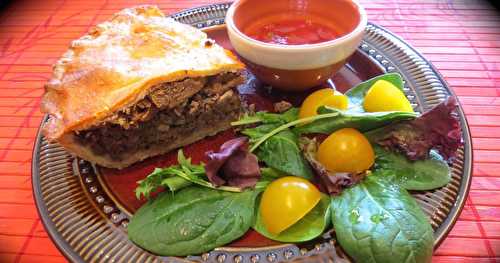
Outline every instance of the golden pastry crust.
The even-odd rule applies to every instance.
[[[78,40],[73,41],[69,49],[55,65],[52,78],[46,85],[41,107],[43,112],[49,114],[49,119],[42,130],[49,140],[57,140],[66,133],[86,129],[100,122],[117,111],[134,104],[143,98],[156,83],[177,81],[183,79],[236,71],[243,69],[243,64],[230,52],[210,41],[205,33],[190,26],[182,24],[168,18],[155,6],[141,6],[122,10],[113,16],[111,20],[98,25]]]

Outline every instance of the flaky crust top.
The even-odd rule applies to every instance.
[[[174,81],[191,77],[207,76],[229,71],[241,70],[243,66],[233,54],[209,40],[204,32],[187,25],[181,24],[167,17],[155,6],[140,6],[123,10],[113,16],[110,21],[99,24],[78,40],[73,41],[69,49],[54,66],[53,76],[46,85],[41,107],[43,112],[49,114],[49,120],[44,126],[43,134],[50,139],[56,140],[67,132],[82,130],[96,124],[121,109],[134,104],[148,93],[150,88],[158,83]]]

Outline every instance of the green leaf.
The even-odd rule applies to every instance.
[[[390,170],[394,172],[392,179],[404,188],[408,190],[429,190],[441,187],[447,184],[451,179],[450,168],[440,155],[436,151],[431,151],[429,159],[414,161],[409,161],[406,157],[401,154],[388,151],[379,146],[374,146],[376,157],[375,165],[377,169]]]
[[[180,177],[173,176],[175,177],[170,177],[166,178],[161,181],[161,185],[168,188],[169,191],[174,192],[191,185],[193,183]]]
[[[320,201],[312,210],[296,223],[289,228],[277,235],[268,232],[265,226],[260,213],[260,209],[258,209],[256,221],[253,229],[264,236],[270,239],[282,242],[302,242],[311,240],[321,235],[329,225],[330,217],[330,200],[329,196],[322,194],[322,197]]]
[[[261,176],[261,180],[266,180],[271,181],[282,177],[287,176],[287,174],[283,172],[273,168],[269,167],[262,167],[261,169],[260,167]]]
[[[271,137],[262,144],[258,149],[256,153],[259,159],[264,162],[268,166],[283,172],[287,174],[302,177],[309,180],[313,179],[313,173],[307,162],[304,158],[298,145],[298,137],[288,129],[287,129]]]
[[[259,180],[255,186],[255,188],[260,189],[264,189],[273,181],[277,179],[282,177],[287,176],[287,174],[283,172],[273,168],[269,167],[262,167],[261,169],[260,167],[261,176]]]
[[[189,171],[189,173],[197,175],[204,175],[205,173],[205,169],[203,163],[199,165],[195,165],[191,163],[191,158],[187,158],[185,157],[183,152],[181,148],[178,152],[178,162],[181,167],[183,170],[188,171]]]
[[[404,84],[401,76],[397,73],[388,73],[383,75],[378,76],[363,82],[352,88],[348,90],[345,94],[349,99],[349,106],[348,111],[364,112],[363,105],[363,101],[366,93],[376,81],[381,80],[385,80],[391,83],[403,91]]]
[[[167,193],[162,193],[155,199],[150,201],[139,209],[132,218],[128,226],[128,236],[135,243],[141,247],[156,254],[164,256],[182,256],[202,253],[235,240],[245,234],[255,221],[255,204],[259,191],[247,191],[240,193],[234,193],[214,190],[197,186],[192,186],[179,191],[174,195]]]
[[[250,138],[250,144],[252,144],[265,135],[278,127],[280,125],[274,124],[263,124],[253,128],[248,128],[241,131],[241,133],[245,135]]]
[[[394,111],[390,112],[375,112],[371,113],[359,112],[345,112],[329,107],[321,106],[318,110],[319,116],[326,114],[338,113],[338,115],[334,117],[322,119],[318,119],[302,126],[297,126],[294,130],[295,133],[300,134],[316,133],[329,134],[337,130],[344,128],[355,128],[362,132],[363,132],[378,128],[398,121],[415,119],[416,115],[415,113],[407,112],[398,112]]]
[[[237,121],[230,124],[233,126],[245,125],[262,122],[264,124],[282,124],[290,122],[296,120],[298,117],[299,108],[292,108],[283,113],[271,113],[262,111],[258,112],[253,115],[245,115]]]
[[[283,131],[270,137],[261,144],[256,153],[260,161],[263,161],[266,165],[289,175],[299,176],[310,180],[313,176],[312,171],[303,156],[298,145],[298,137],[288,129],[284,129]],[[254,143],[270,132],[276,129],[280,125],[274,124],[264,124],[253,128],[248,128],[243,130],[242,133],[250,138],[250,144]]]
[[[142,196],[149,200],[151,194],[157,190],[161,187],[167,187],[168,190],[173,191],[181,189],[183,187],[188,185],[185,180],[175,180],[173,175],[167,172],[160,168],[155,168],[155,170],[144,179],[139,181],[138,180],[138,185],[135,191],[136,198],[138,199]]]
[[[348,189],[344,190],[340,196],[332,198],[331,207],[332,220],[338,241],[344,250],[357,262],[382,262],[387,263],[414,262],[430,262],[433,249],[433,230],[427,218],[411,195],[404,189],[385,179],[384,175],[380,175],[381,171],[376,171],[362,182]]]
[[[262,122],[266,124],[271,123],[278,123],[282,124],[286,123],[291,122],[298,119],[299,108],[291,108],[285,112],[280,114],[276,113],[258,112],[256,114],[260,119]]]

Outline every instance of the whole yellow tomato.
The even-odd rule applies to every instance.
[[[365,111],[369,112],[392,111],[397,111],[414,112],[412,107],[410,103],[402,91],[395,86],[390,82],[383,80],[377,80],[367,92],[364,99],[363,106]]]
[[[374,164],[374,152],[371,145],[364,135],[355,129],[351,128],[345,128],[337,131],[328,136],[320,145],[317,152],[317,158],[320,163],[324,165],[327,170],[337,172],[358,173],[368,169]]]
[[[299,177],[287,176],[276,180],[269,184],[263,194],[260,203],[260,212],[265,226],[270,233],[274,234],[278,234],[294,224],[307,214],[311,210],[313,209],[320,200],[321,196],[319,190],[311,183],[307,180]]]
[[[316,91],[312,93],[305,99],[300,108],[299,113],[299,118],[303,118],[310,117],[317,115],[317,109],[321,106],[328,106],[343,110],[347,109],[348,104],[348,100],[346,96],[341,93],[330,88],[321,89]]]

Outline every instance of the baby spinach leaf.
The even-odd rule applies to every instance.
[[[381,75],[365,81],[350,89],[345,93],[349,100],[349,106],[348,111],[353,111],[364,112],[363,103],[364,98],[367,92],[376,81],[380,80],[384,80],[389,82],[393,84],[397,87],[402,90],[404,86],[402,78],[398,73],[386,73],[388,74]]]
[[[430,262],[433,249],[433,230],[426,217],[415,200],[406,190],[387,180],[380,173],[390,173],[390,171],[376,171],[361,183],[351,188],[344,190],[340,196],[331,198],[332,220],[338,241],[344,250],[357,262],[382,262],[386,263],[415,262]]]
[[[250,141],[250,144],[252,144],[266,134],[270,132],[279,126],[280,125],[274,124],[263,124],[253,128],[247,128],[241,131],[241,133],[249,137]]]
[[[282,242],[302,242],[311,240],[321,235],[329,225],[330,217],[330,198],[326,195],[323,194],[319,203],[306,215],[296,223],[289,228],[277,235],[268,232],[260,214],[260,209],[258,209],[256,221],[253,227],[257,232],[270,239]]]
[[[330,134],[335,131],[342,128],[355,128],[362,132],[368,131],[377,128],[384,126],[397,121],[413,119],[416,117],[416,113],[406,112],[399,112],[395,111],[389,112],[375,112],[371,113],[359,112],[344,112],[333,108],[322,106],[318,110],[319,115],[338,112],[338,115],[334,117],[322,119],[318,119],[302,126],[297,126],[294,130],[295,133],[300,134],[315,133]]]
[[[235,193],[214,190],[198,186],[192,186],[183,189],[174,194],[164,192],[155,199],[151,200],[137,211],[128,225],[128,236],[135,243],[141,247],[156,254],[167,256],[182,256],[202,253],[235,240],[244,234],[254,224],[255,216],[255,202],[259,192],[258,190]]]
[[[260,179],[255,186],[255,188],[261,189],[265,189],[271,182],[277,179],[282,177],[287,176],[287,174],[283,172],[273,168],[269,167],[264,167],[260,168],[261,177]]]
[[[261,173],[261,179],[269,181],[271,181],[288,175],[284,173],[283,172],[273,168],[269,167],[263,167],[260,169]]]
[[[441,187],[447,184],[451,180],[450,169],[448,165],[438,153],[434,151],[430,152],[429,159],[413,161],[408,160],[404,155],[397,153],[388,151],[379,146],[373,146],[376,154],[376,160],[375,162],[377,169],[381,169],[394,171],[394,176],[391,178],[402,187],[409,190],[429,190]]]
[[[302,177],[309,180],[313,179],[313,174],[311,169],[302,154],[298,145],[298,137],[288,129],[287,129],[271,137],[262,144],[257,150],[256,154],[260,160],[264,162],[268,166],[288,174]]]
[[[290,175],[300,176],[309,180],[313,177],[312,171],[303,156],[298,145],[298,136],[293,133],[290,129],[284,129],[283,131],[270,137],[259,146],[255,152],[261,162],[262,161],[268,166]],[[242,133],[250,138],[251,145],[265,135],[279,126],[279,124],[264,124],[253,128],[248,128],[243,130]]]

